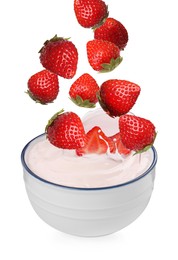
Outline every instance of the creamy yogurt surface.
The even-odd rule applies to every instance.
[[[44,136],[42,136],[37,138],[29,144],[27,151],[26,149],[25,158],[26,164],[33,173],[41,178],[53,183],[70,187],[91,188],[115,186],[132,180],[143,174],[150,166],[153,160],[153,152],[151,148],[146,152],[139,154],[133,156],[133,153],[126,156],[122,156],[119,154],[88,155],[86,156],[77,156],[74,150],[66,150],[60,149],[52,145]]]

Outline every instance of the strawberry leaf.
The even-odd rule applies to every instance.
[[[104,63],[101,65],[103,69],[100,70],[101,73],[104,73],[112,71],[122,62],[123,58],[119,56],[120,57],[115,58],[117,59],[112,58],[110,61],[110,63]]]
[[[58,37],[56,33],[50,40],[46,40],[43,45],[44,45],[38,52],[39,53],[41,53],[43,48],[44,48],[44,46],[45,46],[50,42],[54,42],[58,41],[67,40],[67,42],[70,38],[71,37],[66,38],[62,37]]]
[[[31,99],[37,103],[44,105],[47,105],[48,103],[52,103],[54,102],[49,102],[47,103],[43,102],[40,100],[36,98],[35,97],[28,89],[25,93],[28,94]]]
[[[76,97],[77,98],[71,98],[71,101],[75,104],[80,107],[90,108],[94,108],[95,107],[95,103],[93,103],[88,100],[83,100],[82,97],[81,98],[78,94]]]
[[[154,139],[152,143],[146,146],[142,149],[138,151],[137,151],[132,155],[140,154],[149,150],[153,145],[157,135],[157,133],[155,133],[155,135]]]
[[[64,111],[64,109],[62,109],[56,113],[49,119],[47,124],[45,128],[45,132],[47,132],[47,129],[53,122],[58,116],[59,115],[63,113]]]
[[[135,152],[133,155],[140,154],[147,151],[151,148],[153,144],[149,145],[145,147],[141,150]]]
[[[104,24],[109,15],[108,6],[107,4],[106,8],[107,6],[107,13],[106,14],[99,23],[94,25],[92,28],[93,31],[98,28],[103,24]]]

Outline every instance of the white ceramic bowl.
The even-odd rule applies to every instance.
[[[21,159],[23,168],[25,185],[28,196],[32,206],[40,218],[53,227],[63,232],[79,236],[83,236],[90,237],[107,235],[120,230],[134,221],[145,209],[150,199],[153,190],[155,175],[155,168],[157,160],[157,154],[154,147],[151,148],[152,155],[152,160],[148,169],[144,172],[140,176],[125,183],[109,187],[91,188],[83,188],[67,187],[53,183],[41,178],[34,172],[30,170],[25,160],[25,155],[30,145],[35,142],[38,142],[40,138],[45,138],[44,133],[30,141],[23,149],[21,155]],[[85,119],[87,123],[88,116]]]

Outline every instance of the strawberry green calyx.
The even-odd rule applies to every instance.
[[[87,100],[83,100],[82,97],[81,98],[78,94],[76,97],[77,98],[71,98],[71,101],[75,104],[80,107],[90,108],[94,108],[95,107],[95,103],[90,102],[87,98]]]
[[[67,41],[71,38],[70,37],[66,38],[62,37],[58,37],[56,33],[50,40],[46,40],[43,45],[44,45],[39,51],[38,53],[42,53],[41,52],[44,47],[45,46],[49,43],[52,42],[63,41]]]
[[[47,131],[48,127],[52,124],[55,119],[64,112],[64,109],[62,109],[56,113],[49,119],[47,124],[45,128],[45,133],[47,133]]]
[[[112,58],[110,61],[110,63],[104,63],[101,65],[103,69],[102,69],[98,72],[104,73],[112,71],[122,62],[123,58],[119,56],[120,57],[115,58],[117,59]]]
[[[95,24],[92,28],[93,31],[98,28],[103,24],[104,24],[104,23],[108,17],[109,16],[108,5],[106,6],[107,8],[107,13],[106,14],[98,24]]]
[[[155,133],[155,135],[154,139],[152,143],[146,146],[142,149],[135,152],[133,155],[140,154],[149,150],[153,145],[157,135],[157,133]]]
[[[140,154],[149,150],[153,145],[154,144],[151,144],[145,147],[141,150],[135,152],[133,155]]]
[[[44,105],[47,105],[48,103],[52,103],[54,102],[49,102],[47,103],[43,102],[40,100],[35,98],[35,96],[28,90],[24,93],[28,94],[31,99],[37,103]]]

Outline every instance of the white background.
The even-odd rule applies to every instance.
[[[162,259],[177,259],[178,255],[177,249],[178,215],[177,211],[178,187],[177,152],[178,143],[177,138],[178,129],[177,124],[177,75],[178,47],[177,26],[178,21],[176,0],[151,0],[147,1],[139,0],[105,0],[109,7],[110,17],[116,18],[124,24],[129,34],[129,43],[122,54],[123,62],[115,71],[108,74],[101,75],[92,70],[87,63],[85,47],[86,42],[94,37],[92,31],[79,26],[73,13],[73,0],[59,1],[55,0],[17,1],[7,0],[0,3],[0,95],[0,127],[1,166],[0,199],[1,210],[0,217],[0,230],[1,244],[0,259],[76,259],[80,260],[97,259]],[[144,212],[134,223],[117,233],[102,238],[80,238],[64,234],[45,224],[34,212],[27,197],[24,185],[20,156],[22,148],[30,139],[43,132],[48,119],[56,112],[62,108],[66,110],[72,110],[81,116],[88,111],[84,108],[78,109],[68,98],[68,93],[71,83],[84,72],[89,72],[100,84],[108,79],[114,78],[130,80],[140,85],[142,90],[139,98],[132,111],[139,116],[150,119],[156,125],[158,133],[155,144],[158,154],[157,174],[153,193],[150,203]],[[60,92],[56,101],[52,104],[45,106],[35,103],[24,93],[27,88],[27,80],[33,74],[42,69],[39,60],[38,52],[45,40],[50,38],[56,34],[60,36],[71,37],[79,52],[79,61],[77,75],[71,80],[59,79],[60,85]]]

